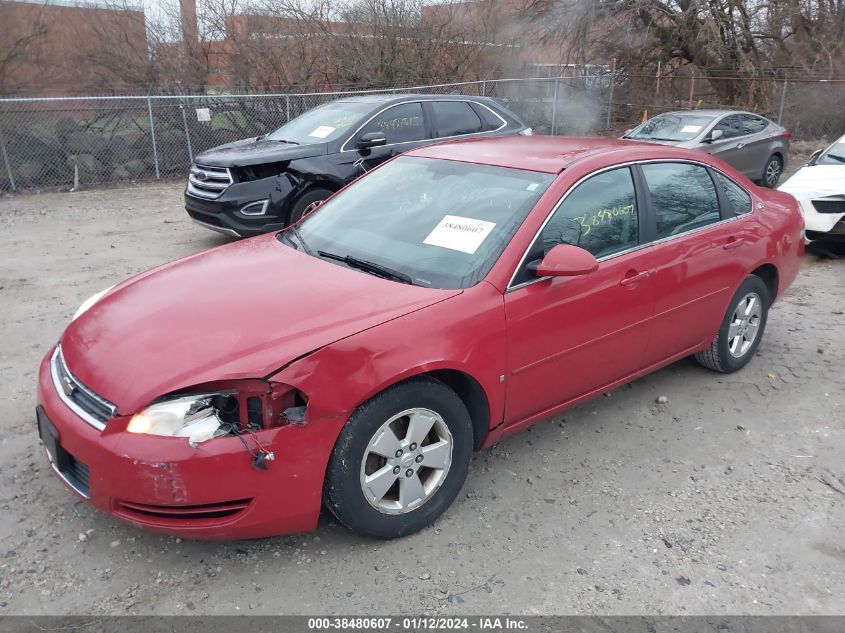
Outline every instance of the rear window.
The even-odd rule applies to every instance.
[[[438,101],[433,103],[433,107],[437,123],[438,137],[444,137],[476,133],[482,131],[482,122],[478,115],[468,103],[459,101]]]
[[[491,131],[499,129],[504,123],[504,121],[486,107],[479,104],[474,103],[470,105],[482,121],[482,131]]]
[[[731,207],[731,210],[734,215],[743,215],[751,212],[752,208],[752,201],[750,195],[738,185],[728,178],[717,172],[716,176],[723,188]]]

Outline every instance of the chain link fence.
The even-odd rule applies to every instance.
[[[490,80],[388,89],[292,94],[0,99],[0,190],[7,192],[36,189],[119,184],[145,180],[185,178],[194,155],[217,145],[269,132],[312,107],[346,96],[382,93],[405,93],[481,95],[500,99],[539,134],[587,134],[613,127],[624,129],[638,123],[646,111],[650,117],[668,110],[711,107],[725,107],[752,110],[778,121],[800,136],[812,138],[845,133],[845,82],[727,78],[715,81],[688,76],[662,77],[605,72],[586,76]]]
[[[585,133],[598,126],[603,116],[600,104],[607,105],[610,88],[609,76],[478,81],[388,89],[298,94],[0,99],[0,190],[9,192],[34,189],[117,184],[135,181],[185,177],[194,155],[217,145],[269,132],[314,106],[346,96],[382,93],[405,93],[481,95],[501,99],[539,133]]]

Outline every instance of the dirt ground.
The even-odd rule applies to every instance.
[[[760,353],[744,371],[728,376],[711,373],[687,359],[536,427],[475,456],[464,492],[440,521],[416,535],[392,542],[370,541],[351,535],[325,515],[316,533],[228,544],[184,541],[143,532],[105,516],[73,497],[50,472],[34,427],[36,366],[85,297],[128,276],[166,261],[223,243],[225,239],[191,224],[180,207],[180,183],[129,189],[0,198],[0,314],[4,327],[0,361],[0,614],[315,614],[433,614],[845,614],[845,393],[845,261],[807,259],[801,276],[773,309]]]

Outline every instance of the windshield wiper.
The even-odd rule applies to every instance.
[[[294,141],[282,139],[271,139],[273,140],[280,143],[284,143],[296,145],[300,145],[300,143]]]
[[[343,256],[328,252],[319,250],[318,255],[325,258],[343,262],[348,266],[386,278],[413,285],[413,279],[409,275],[379,264],[347,255]]]
[[[829,153],[824,156],[827,158],[831,158],[840,162],[841,162],[845,163],[845,157],[837,155],[838,154],[831,154]]]

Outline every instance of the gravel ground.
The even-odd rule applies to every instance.
[[[316,533],[228,544],[185,541],[146,533],[108,518],[73,497],[51,474],[34,428],[36,366],[82,299],[140,270],[226,241],[190,223],[180,208],[181,185],[0,198],[0,312],[5,327],[0,360],[0,614],[155,614],[316,613],[725,614],[845,614],[845,396],[841,390],[845,366],[845,262],[807,258],[802,275],[773,309],[759,356],[741,373],[722,377],[685,360],[538,426],[475,456],[464,493],[442,519],[421,533],[391,543],[359,539],[324,517]]]

